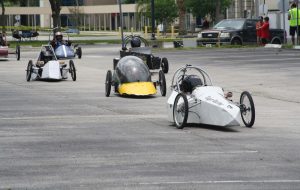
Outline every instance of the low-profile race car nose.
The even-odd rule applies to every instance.
[[[129,83],[125,83],[120,85],[118,90],[121,95],[130,95],[143,96],[152,95],[156,94],[156,89],[153,83],[154,82],[133,82]]]

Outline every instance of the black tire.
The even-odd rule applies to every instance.
[[[235,38],[231,41],[231,45],[242,45],[242,41],[240,39],[236,38]]]
[[[281,40],[277,39],[274,39],[272,42],[272,44],[276,44],[281,45],[281,43],[282,45]]]
[[[76,70],[73,60],[70,60],[69,63],[69,71],[71,75],[73,81],[76,81]]]
[[[31,77],[33,70],[33,64],[31,59],[28,63],[26,73],[26,79],[28,83],[31,79]]]
[[[189,107],[188,106],[188,102],[187,98],[185,94],[179,93],[176,97],[174,102],[173,109],[173,120],[175,124],[178,129],[183,129],[185,126],[187,122],[188,116],[188,111]],[[182,102],[179,106],[178,104],[179,100],[182,100]]]
[[[166,96],[166,90],[167,92],[166,85],[166,81],[164,73],[161,69],[159,72],[159,81],[160,91],[162,96]]]
[[[253,99],[250,93],[246,91],[243,91],[240,97],[240,103],[241,115],[243,122],[244,123],[246,127],[252,127],[255,121],[255,108]]]
[[[105,93],[106,97],[109,97],[111,91],[112,81],[112,73],[109,69],[107,72],[105,84]]]
[[[79,59],[81,59],[82,55],[82,51],[81,47],[78,47],[77,50],[77,54]]]
[[[19,62],[20,59],[20,46],[18,44],[16,47],[16,57]]]
[[[113,61],[113,69],[115,70],[116,67],[119,61],[119,59],[118,58],[114,58]]]
[[[162,57],[161,67],[164,73],[168,73],[169,69],[169,66],[168,59],[164,57],[163,59]]]

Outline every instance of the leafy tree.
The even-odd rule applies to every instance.
[[[2,13],[0,17],[0,24],[2,28],[2,29],[3,34],[6,30],[5,25],[5,6],[8,5],[17,3],[21,0],[0,0],[1,7]]]
[[[124,0],[123,3],[126,4],[132,4],[136,3],[136,0]]]
[[[154,0],[154,6],[155,12],[154,10],[155,16],[155,20],[159,22],[160,23],[164,24],[164,26],[166,26],[170,23],[174,21],[178,16],[178,8],[174,0]],[[151,18],[151,1],[149,0],[138,0],[137,5],[138,12],[141,14],[145,13],[145,16],[149,18]]]
[[[177,6],[178,6],[179,16],[179,35],[183,35],[186,34],[185,25],[185,15],[186,13],[185,0],[176,0]]]
[[[70,16],[69,16],[72,23],[76,25],[74,27],[78,29],[79,29],[80,24],[81,26],[81,21],[80,23],[81,19],[79,18],[83,17],[83,15],[79,7],[79,1],[77,0],[75,0],[74,6],[69,8],[70,14],[71,12]]]
[[[53,23],[53,27],[58,27],[59,30],[61,26],[60,17],[60,13],[62,4],[62,0],[49,0],[51,7],[52,13]]]
[[[214,20],[218,21],[221,19],[224,12],[226,8],[227,8],[231,5],[232,1],[233,0],[213,0],[215,1],[209,0],[185,0],[185,4],[188,10],[190,10],[194,16],[201,17],[205,17],[206,15],[210,15],[213,19]]]

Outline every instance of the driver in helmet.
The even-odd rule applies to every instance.
[[[141,47],[141,42],[140,38],[136,37],[133,37],[131,40],[131,47],[134,48]]]
[[[55,49],[60,46],[63,45],[65,45],[70,46],[71,44],[71,42],[69,41],[63,40],[63,36],[62,32],[59,31],[55,33],[54,38],[51,43],[52,47]]]
[[[5,38],[5,33],[0,33],[0,46],[7,46],[6,37]]]
[[[43,50],[41,53],[41,61],[45,61],[43,62],[46,63],[49,61],[53,60],[53,54],[49,51],[47,50]]]

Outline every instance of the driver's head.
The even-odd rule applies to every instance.
[[[62,33],[60,32],[56,32],[55,35],[55,39],[58,41],[62,41],[63,37]]]
[[[131,47],[133,48],[137,47],[141,47],[141,42],[140,38],[136,37],[133,37],[131,41]]]
[[[43,59],[45,63],[51,60],[52,60],[53,56],[53,54],[49,51],[45,50],[41,53],[43,54]]]

